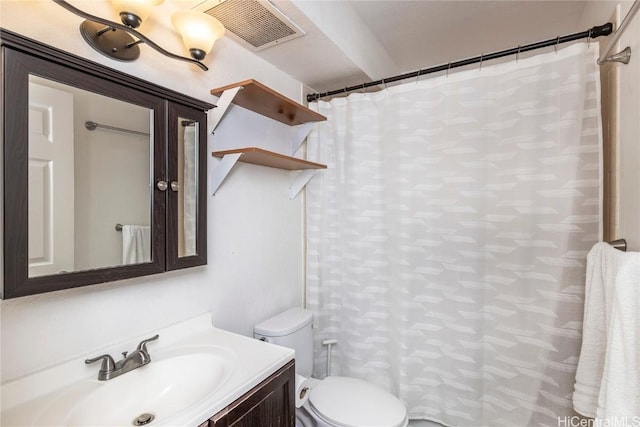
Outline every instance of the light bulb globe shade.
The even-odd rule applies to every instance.
[[[192,10],[184,10],[172,14],[172,22],[174,27],[181,35],[184,43],[186,47],[191,53],[194,58],[200,60],[212,50],[215,41],[221,38],[225,34],[225,29],[222,23],[215,18],[205,13]]]
[[[161,4],[165,1],[163,0],[111,0],[112,8],[122,17],[123,14],[133,15],[139,19],[138,25],[133,25],[129,22],[122,21],[127,25],[137,27],[142,22],[146,20],[151,12],[152,8]]]

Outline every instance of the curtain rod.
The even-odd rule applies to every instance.
[[[379,80],[345,88],[321,93],[316,93],[308,94],[306,98],[308,102],[313,102],[321,98],[363,89],[373,86],[384,85],[406,79],[419,77],[419,76],[448,70],[477,63],[512,55],[517,55],[524,52],[560,44],[585,38],[594,38],[611,34],[613,30],[613,23],[607,23],[600,26],[595,26],[588,30],[581,32],[563,36],[559,36],[555,38],[491,53],[427,68],[390,77]]]
[[[636,14],[640,8],[640,0],[635,0],[625,17],[609,41],[604,51],[597,61],[600,65],[606,62],[611,62],[614,58],[622,53],[626,54],[630,56],[630,48],[628,47],[621,52],[610,56],[612,50]],[[626,64],[629,60],[627,56]]]

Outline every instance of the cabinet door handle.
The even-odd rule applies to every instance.
[[[159,181],[158,181],[156,185],[159,190],[162,191],[166,191],[168,187],[168,185],[166,181],[161,180]]]
[[[176,192],[179,191],[179,183],[176,181],[172,181],[170,186],[172,191]]]

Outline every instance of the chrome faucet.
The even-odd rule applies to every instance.
[[[146,347],[146,344],[159,338],[159,334],[144,340],[139,343],[135,351],[130,354],[127,352],[122,352],[123,359],[115,363],[114,360],[108,353],[94,358],[85,360],[85,364],[91,364],[98,361],[102,361],[101,367],[98,373],[98,380],[103,381],[109,380],[119,376],[125,373],[150,363],[151,359]]]

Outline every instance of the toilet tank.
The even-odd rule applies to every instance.
[[[293,349],[295,352],[295,361],[296,373],[309,378],[312,373],[313,357],[312,311],[301,308],[292,308],[261,322],[254,327],[254,337],[270,343]]]

